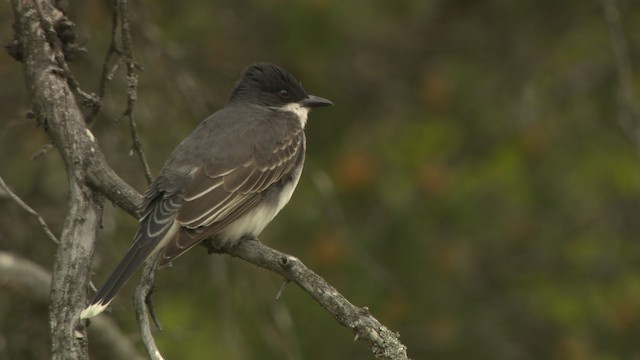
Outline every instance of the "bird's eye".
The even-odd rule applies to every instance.
[[[290,93],[288,90],[284,89],[283,89],[278,92],[278,94],[279,96],[284,99],[288,99],[290,97]]]

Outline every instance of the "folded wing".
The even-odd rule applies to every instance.
[[[183,201],[176,219],[181,227],[177,235],[167,244],[159,261],[158,265],[162,267],[200,242],[223,229],[240,218],[259,204],[268,188],[280,181],[291,172],[303,151],[303,133],[301,128],[275,139],[263,141],[263,146],[269,146],[269,152],[259,151],[264,156],[256,156],[253,152],[248,160],[232,168],[222,165],[211,157],[196,173],[183,196]],[[254,133],[246,136],[255,136]]]

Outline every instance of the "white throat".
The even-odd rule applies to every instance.
[[[298,118],[300,122],[302,128],[304,129],[307,121],[308,115],[310,109],[298,103],[291,103],[284,106],[277,108],[282,111],[292,112],[297,115]]]

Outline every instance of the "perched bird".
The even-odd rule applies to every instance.
[[[148,258],[160,251],[157,266],[162,268],[194,246],[206,240],[222,246],[233,244],[244,238],[255,238],[289,201],[301,175],[305,156],[305,139],[304,130],[310,108],[332,105],[331,101],[307,93],[296,79],[286,70],[270,63],[256,63],[247,68],[233,90],[227,104],[202,122],[172,152],[155,180],[146,191],[142,205],[140,225],[129,250],[91,302],[81,313],[81,318],[90,318],[104,311],[133,273]]]

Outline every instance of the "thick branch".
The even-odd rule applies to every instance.
[[[51,350],[53,359],[88,359],[88,348],[86,338],[86,327],[79,323],[77,316],[86,303],[86,284],[88,283],[96,233],[99,228],[102,215],[102,196],[92,191],[85,183],[85,170],[95,157],[102,155],[93,137],[86,127],[84,120],[66,76],[59,66],[63,58],[57,38],[46,31],[64,16],[46,0],[12,0],[16,22],[16,38],[22,45],[28,90],[36,116],[46,129],[65,162],[68,177],[69,193],[67,214],[56,255],[52,277],[50,311]]]
[[[116,205],[126,211],[135,218],[139,218],[138,207],[142,200],[142,195],[138,192],[115,173],[112,168],[108,165],[101,152],[100,152],[89,166],[86,174],[87,178],[85,179],[93,189],[99,192]]]
[[[38,305],[46,306],[49,302],[49,290],[51,286],[51,276],[44,268],[28,260],[6,252],[0,252],[0,289],[18,294]],[[136,350],[129,338],[125,336],[111,319],[105,316],[99,316],[93,320],[89,333],[94,341],[106,358],[112,359],[141,360],[144,359]]]

